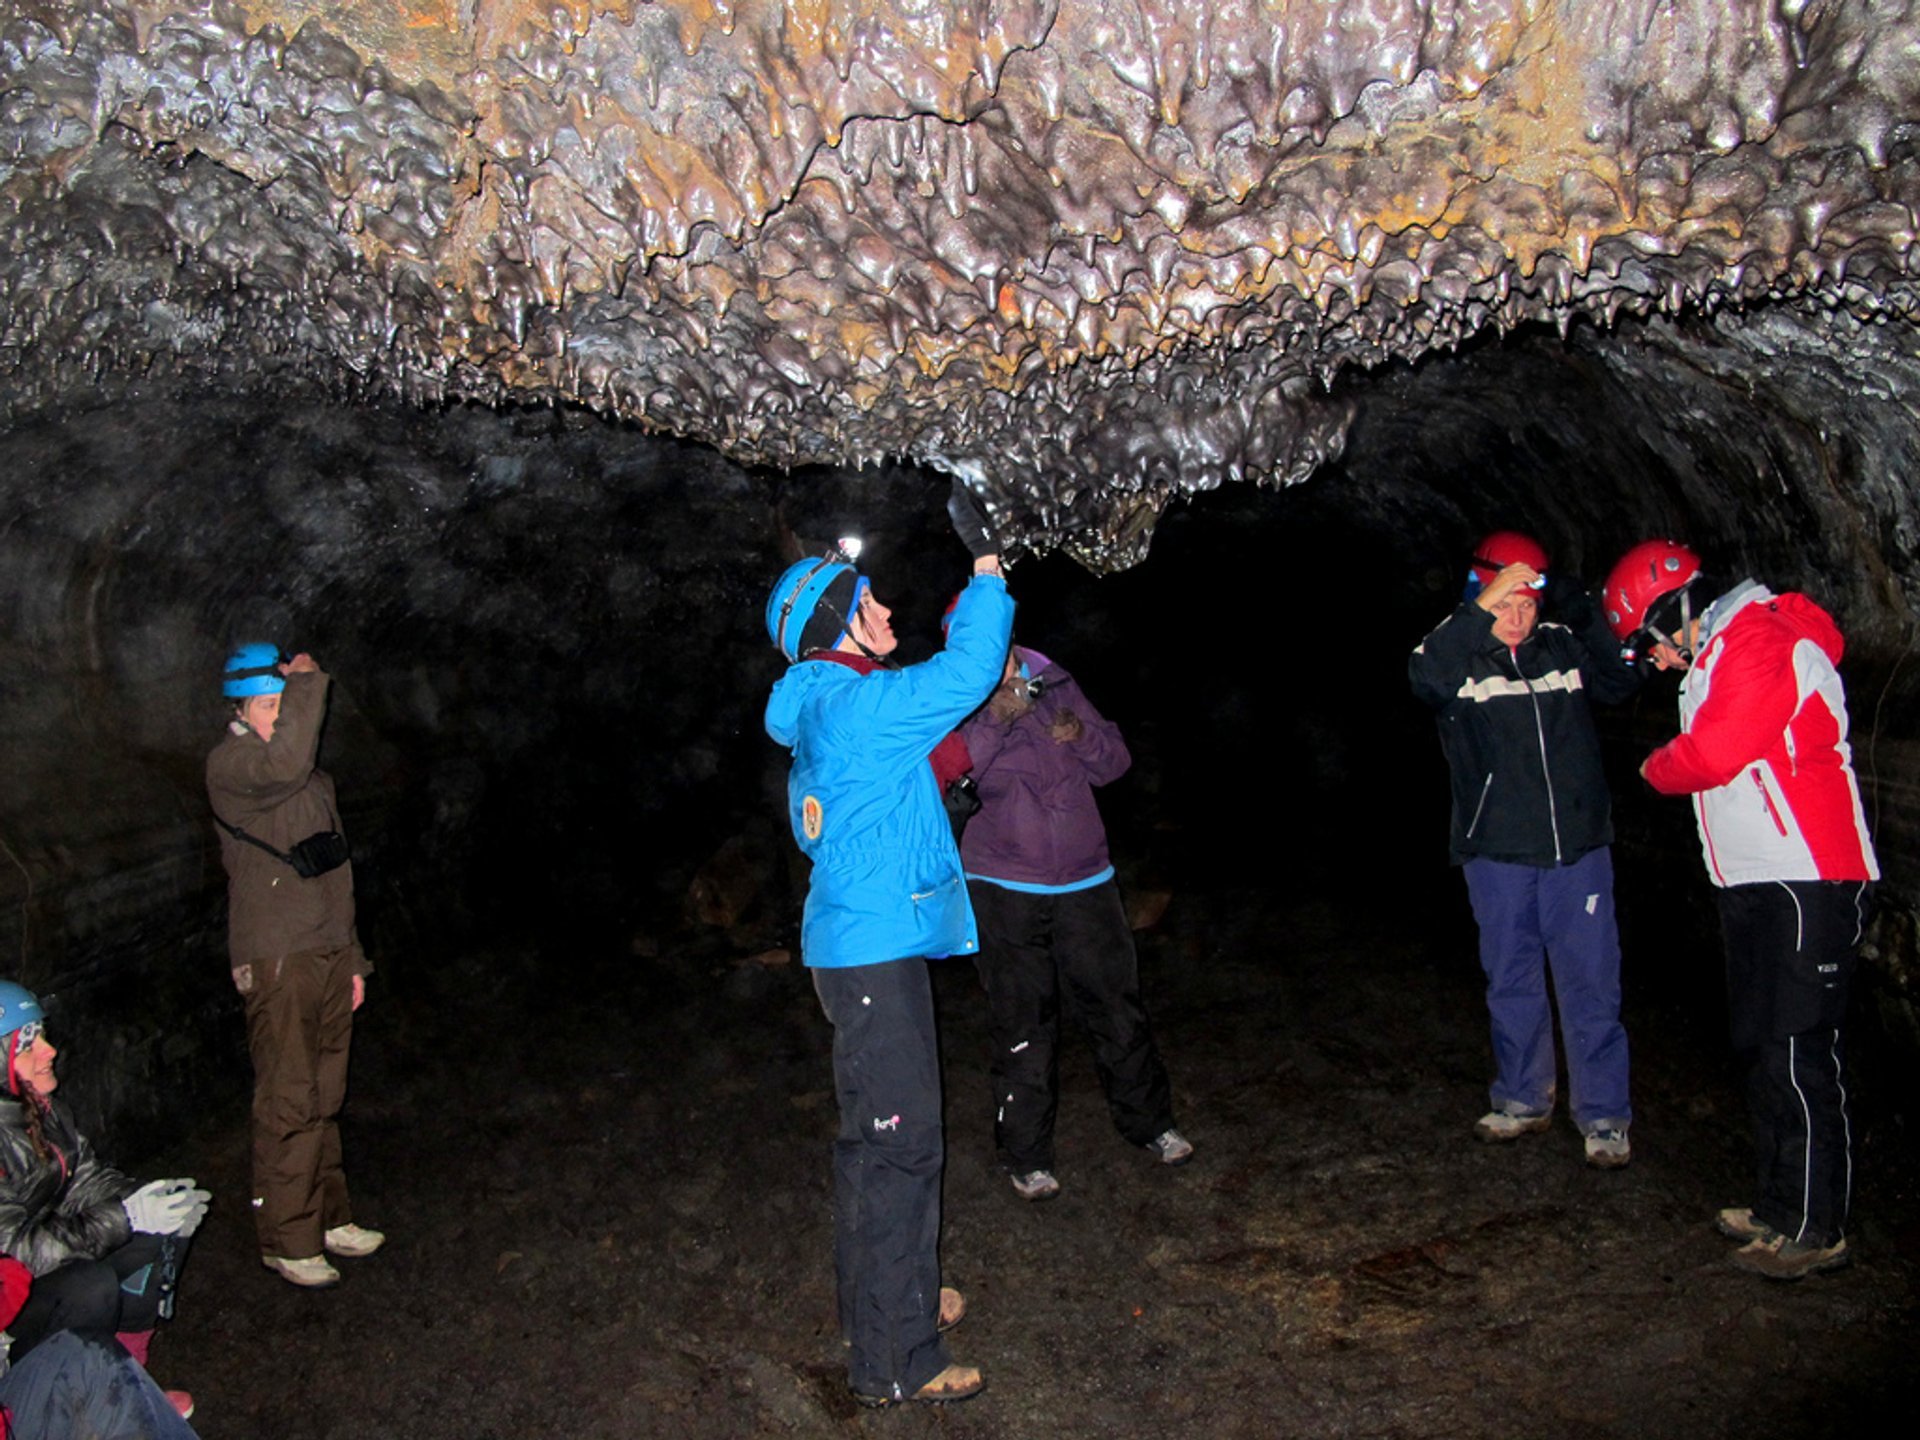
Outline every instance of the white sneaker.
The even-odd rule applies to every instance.
[[[291,1258],[262,1255],[263,1265],[294,1285],[306,1288],[327,1288],[338,1284],[341,1278],[339,1272],[322,1256]]]
[[[1533,1113],[1502,1107],[1482,1116],[1473,1127],[1475,1137],[1486,1143],[1501,1143],[1514,1140],[1525,1134],[1543,1132],[1551,1126],[1551,1113]]]
[[[350,1223],[326,1230],[323,1237],[323,1245],[327,1252],[349,1258],[360,1258],[371,1255],[380,1248],[386,1238],[382,1232]]]
[[[1171,1166],[1183,1165],[1191,1159],[1194,1153],[1194,1147],[1177,1129],[1169,1128],[1151,1141],[1144,1147],[1162,1163]]]
[[[1053,1198],[1060,1193],[1061,1187],[1055,1176],[1048,1170],[1038,1170],[1024,1174],[1014,1174],[1009,1177],[1013,1187],[1020,1197],[1029,1201],[1041,1201]]]
[[[1596,1168],[1607,1169],[1622,1168],[1630,1162],[1631,1154],[1627,1133],[1619,1128],[1608,1128],[1595,1131],[1587,1135],[1584,1142],[1586,1163]]]

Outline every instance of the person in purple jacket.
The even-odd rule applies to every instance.
[[[961,852],[981,942],[976,964],[989,1000],[996,1144],[1017,1193],[1029,1202],[1050,1199],[1061,1191],[1054,1172],[1054,1133],[1058,1088],[1057,1050],[1062,996],[1090,1038],[1110,1112],[1121,1135],[1167,1165],[1184,1164],[1194,1149],[1175,1127],[1170,1085],[1141,1001],[1136,952],[1118,890],[1093,789],[1124,775],[1132,760],[1118,729],[1097,712],[1065,670],[1034,650],[1012,646],[1000,686],[960,730],[971,753],[980,807],[963,832]]]

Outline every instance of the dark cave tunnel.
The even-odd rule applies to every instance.
[[[769,960],[794,948],[804,879],[783,826],[784,755],[762,733],[759,713],[780,665],[762,631],[763,598],[792,537],[855,533],[912,660],[929,652],[966,559],[945,526],[945,477],[908,466],[786,472],[740,468],[709,450],[558,408],[419,410],[314,397],[155,392],[19,424],[0,437],[6,615],[0,948],[70,1036],[63,1070],[85,1123],[129,1160],[203,1143],[244,1114],[244,1043],[224,968],[223,882],[202,788],[202,762],[222,720],[214,676],[230,643],[263,636],[316,654],[338,678],[324,750],[355,845],[363,937],[379,968],[364,1046],[489,1045],[489,1017],[564,1034],[587,1010],[624,1018],[617,1043],[697,1070],[685,1017],[707,975],[765,971],[772,992],[720,982],[727,1003],[804,996],[804,971]],[[1369,918],[1442,972],[1470,972],[1472,923],[1445,854],[1446,785],[1430,717],[1406,692],[1406,653],[1455,601],[1472,541],[1488,528],[1524,527],[1590,584],[1637,538],[1685,535],[1719,564],[1821,597],[1848,631],[1857,759],[1889,882],[1862,996],[1860,1093],[1881,1165],[1908,1166],[1914,673],[1903,577],[1912,566],[1911,495],[1897,485],[1913,434],[1821,389],[1821,372],[1711,373],[1692,359],[1720,339],[1705,321],[1520,334],[1365,378],[1345,457],[1309,482],[1280,490],[1234,485],[1173,507],[1141,566],[1100,578],[1058,553],[1015,566],[1019,636],[1067,662],[1134,746],[1134,770],[1102,798],[1125,884],[1188,914],[1235,914],[1252,892]],[[1721,1024],[1715,924],[1687,809],[1644,791],[1633,766],[1673,728],[1671,684],[1601,716],[1615,796],[1628,1006],[1713,1051]],[[1277,987],[1289,970],[1289,936],[1258,937]]]
[[[213,679],[226,646],[259,635],[319,654],[339,678],[326,741],[364,866],[364,921],[394,949],[458,956],[469,936],[511,931],[548,956],[589,953],[654,964],[663,952],[793,945],[802,886],[781,827],[784,756],[761,733],[760,711],[779,664],[760,627],[764,593],[795,536],[865,535],[865,565],[896,610],[906,658],[926,655],[963,565],[943,519],[944,477],[907,466],[774,473],[563,409],[418,411],[313,398],[135,394],[110,405],[19,425],[0,438],[7,503],[6,885],[0,944],[23,980],[113,1024],[112,1057],[75,1055],[98,1114],[167,1121],[174,1092],[206,1084],[223,1026],[219,878],[199,769],[221,717]],[[1016,567],[1022,639],[1065,658],[1135,741],[1136,772],[1105,798],[1134,861],[1185,896],[1221,883],[1349,889],[1357,900],[1388,877],[1444,906],[1444,783],[1428,715],[1405,693],[1405,654],[1453,601],[1472,540],[1490,528],[1524,527],[1591,586],[1636,538],[1684,536],[1724,568],[1811,592],[1833,608],[1848,635],[1858,758],[1896,915],[1911,904],[1911,619],[1888,556],[1910,555],[1911,497],[1892,488],[1913,437],[1809,383],[1771,396],[1685,366],[1676,327],[1625,326],[1621,333],[1525,334],[1367,379],[1345,458],[1307,484],[1276,490],[1234,485],[1173,508],[1145,565],[1101,579],[1057,553]],[[1687,819],[1631,782],[1634,761],[1671,726],[1670,687],[1655,685],[1606,721],[1623,846],[1686,891]],[[1895,926],[1875,974],[1890,1033],[1910,1043],[1907,973]],[[160,987],[136,1010],[115,1002],[133,973]],[[387,982],[404,998],[419,966],[401,959]]]

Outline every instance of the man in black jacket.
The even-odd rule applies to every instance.
[[[1499,532],[1477,546],[1467,599],[1413,652],[1408,670],[1415,694],[1435,708],[1452,779],[1451,859],[1462,867],[1479,932],[1496,1066],[1489,1111],[1473,1128],[1484,1142],[1507,1141],[1548,1128],[1554,1104],[1557,1066],[1546,978],[1552,975],[1569,1075],[1571,1117],[1584,1135],[1587,1163],[1613,1169],[1629,1162],[1628,1042],[1620,1021],[1619,946],[1612,892],[1610,800],[1586,695],[1611,703],[1628,697],[1640,683],[1638,673],[1621,660],[1603,615],[1577,583],[1555,586],[1561,623],[1538,623],[1547,556],[1535,541],[1515,532]]]

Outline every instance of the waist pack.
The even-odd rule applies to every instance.
[[[350,853],[346,837],[336,830],[317,832],[296,843],[289,851],[281,851],[215,815],[215,821],[236,839],[255,846],[290,866],[302,878],[314,878],[338,868],[349,860]]]

